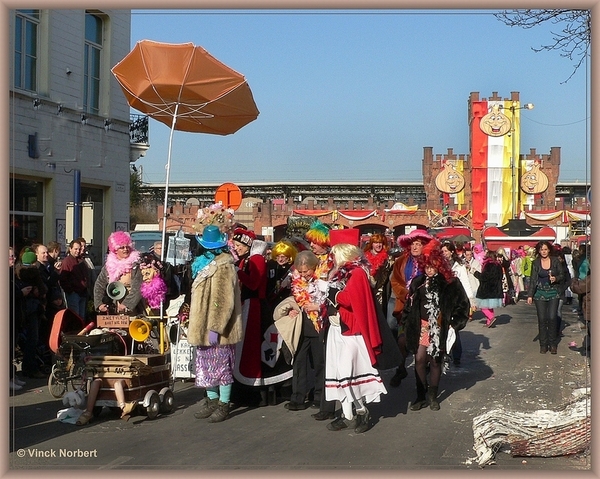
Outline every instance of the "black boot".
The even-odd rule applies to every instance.
[[[417,411],[427,406],[426,394],[427,390],[427,386],[421,382],[421,381],[417,374],[416,377],[417,397],[410,407],[411,411]]]
[[[357,414],[356,419],[356,426],[354,430],[356,434],[364,433],[369,429],[370,425],[370,416],[369,412],[367,408],[365,408],[365,412],[362,414]]]
[[[391,378],[390,382],[390,386],[392,387],[396,387],[400,386],[402,379],[406,378],[408,374],[404,364],[401,364],[397,369],[395,375]]]
[[[261,389],[260,392],[260,398],[261,398],[258,405],[259,407],[263,407],[267,406],[268,402],[267,395],[267,389]]]
[[[427,392],[428,400],[429,398],[430,409],[436,411],[440,409],[440,406],[438,400],[437,402],[438,386],[430,386]]]
[[[268,405],[273,406],[277,405],[277,398],[276,391],[274,386],[270,386],[267,392],[268,400],[267,399]]]

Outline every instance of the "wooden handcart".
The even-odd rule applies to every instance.
[[[118,408],[119,404],[116,399],[114,385],[117,380],[125,380],[125,402],[137,401],[139,407],[143,407],[149,419],[155,419],[159,413],[170,413],[174,406],[174,395],[172,387],[170,354],[138,354],[126,356],[93,356],[87,359],[86,367],[90,380],[101,379],[101,384],[94,407],[94,416],[99,415],[103,407]]]

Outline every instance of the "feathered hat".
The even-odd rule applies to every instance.
[[[425,244],[422,250],[422,254],[426,263],[433,254],[434,257],[438,255],[442,255],[441,248],[441,243],[433,237],[427,244]]]
[[[229,235],[234,225],[234,210],[225,207],[220,203],[215,203],[206,207],[199,209],[197,213],[197,219],[192,228],[199,234],[202,235],[205,227],[212,225],[218,227],[222,233]]]

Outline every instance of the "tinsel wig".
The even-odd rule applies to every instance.
[[[330,246],[329,239],[329,228],[324,224],[318,220],[315,220],[311,225],[305,236],[308,241],[324,247]]]

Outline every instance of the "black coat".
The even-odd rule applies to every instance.
[[[501,265],[494,261],[488,261],[483,264],[481,273],[476,271],[474,274],[480,283],[475,297],[481,299],[503,298],[504,294],[502,288],[502,282],[503,270]]]
[[[443,276],[439,274],[433,279],[439,283],[439,298],[442,323],[440,329],[440,349],[445,351],[448,328],[452,326],[457,332],[463,329],[468,321],[471,305],[464,288],[458,278],[452,278],[448,283]],[[418,348],[421,328],[421,319],[420,310],[420,295],[417,290],[425,284],[426,274],[421,274],[411,281],[408,297],[403,310],[401,320],[404,321],[407,349],[415,354]]]

